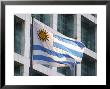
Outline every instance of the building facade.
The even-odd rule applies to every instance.
[[[87,48],[86,49],[81,63],[76,65],[74,73],[75,76],[96,76],[97,74],[97,15],[95,14],[38,14],[34,15],[34,19],[35,18],[53,29],[67,36],[78,40],[83,42]],[[30,39],[31,41],[30,35],[32,23],[32,18],[30,14],[15,14],[14,17],[14,75],[17,76],[29,76],[30,74]],[[33,66],[32,75],[35,76],[72,76],[70,68],[68,66],[62,67],[52,67],[48,65],[37,64],[36,66]]]

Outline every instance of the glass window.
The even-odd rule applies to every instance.
[[[84,43],[86,47],[94,51],[96,51],[95,48],[95,38],[96,40],[95,35],[95,24],[91,23],[93,22],[87,21],[85,21],[87,20],[82,17],[81,26],[81,39],[83,43]]]
[[[17,76],[22,76],[23,74],[23,65],[17,62],[14,62],[14,75]]]
[[[16,16],[14,16],[14,51],[19,54],[23,55],[24,51],[24,20],[21,19]]]
[[[40,21],[49,26],[50,26],[50,14],[36,14],[34,15],[36,19]]]
[[[81,69],[81,75],[84,76],[96,76],[96,61],[93,61],[95,60],[90,57],[84,54],[84,56],[82,60]]]
[[[58,14],[58,23],[57,28],[59,32],[66,36],[73,38],[74,37],[73,33],[74,35],[74,31],[73,27],[74,23],[74,19],[73,14]],[[71,71],[72,72],[70,68],[71,67],[57,67],[57,70],[58,72],[68,76],[71,76],[72,75]],[[74,72],[74,71],[73,70],[73,72]]]
[[[32,76],[47,76],[47,75],[38,71],[34,69],[32,69]]]
[[[71,71],[69,67],[57,67],[57,70],[58,72],[68,76],[71,76]]]
[[[69,37],[73,38],[73,31],[74,33],[73,28],[74,20],[73,15],[69,14],[59,14],[58,17],[58,26],[57,27],[59,32]]]

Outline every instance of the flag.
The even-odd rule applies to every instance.
[[[33,53],[32,58],[33,62],[40,61],[42,63],[51,63],[66,64],[70,64],[76,62],[81,62],[83,56],[84,48],[85,50],[85,45],[83,43],[71,38],[67,37],[60,33],[54,30],[48,26],[35,19],[33,21],[33,43],[32,47]]]

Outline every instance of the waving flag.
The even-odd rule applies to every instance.
[[[56,31],[42,23],[35,19],[34,18],[33,25],[33,53],[32,58],[33,56],[33,61],[39,61],[51,63],[54,62],[61,64],[70,64],[76,62],[74,61],[78,62],[81,62],[82,59],[85,46],[84,44],[74,39],[67,37],[60,33]]]

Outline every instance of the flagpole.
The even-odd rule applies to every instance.
[[[75,67],[75,71],[74,75],[77,76],[76,74],[77,66],[77,62],[75,60],[75,65],[74,69]]]
[[[76,76],[76,63],[75,61],[74,68],[74,76]]]
[[[32,51],[33,39],[33,14],[31,15],[32,19],[32,26],[30,30],[30,66],[29,75],[32,76],[32,72],[33,68],[32,61],[33,49]]]

